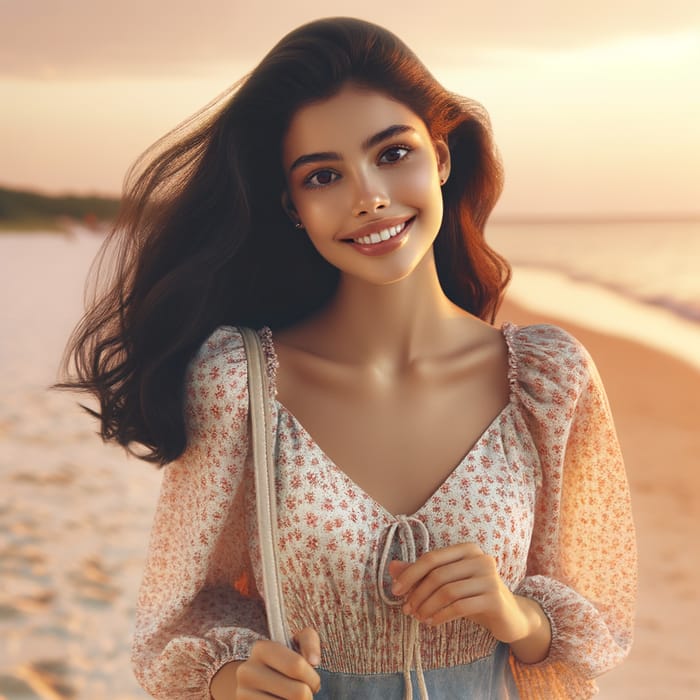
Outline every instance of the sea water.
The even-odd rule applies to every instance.
[[[700,220],[694,221],[624,221],[527,223],[515,224],[491,224],[486,235],[497,250],[502,251],[514,266],[562,272],[572,279],[592,283],[639,302],[663,307],[683,318],[700,322]]]
[[[535,310],[580,324],[631,338],[676,356],[700,368],[700,220],[692,221],[631,221],[492,223],[487,230],[487,239],[493,248],[506,257],[513,266],[514,272],[509,294],[514,301]]]

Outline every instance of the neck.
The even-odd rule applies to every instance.
[[[448,323],[457,318],[463,318],[466,314],[446,297],[440,285],[433,256],[429,255],[407,278],[388,285],[376,285],[348,276],[342,276],[337,294],[322,314],[322,322],[328,332],[327,337],[332,339],[333,354],[350,363],[390,366],[398,370],[410,365],[414,360],[434,353],[447,331]]]

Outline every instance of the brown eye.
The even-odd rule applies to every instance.
[[[311,174],[304,181],[304,185],[312,188],[315,187],[322,187],[333,183],[339,176],[338,174],[330,170],[321,170]]]
[[[395,163],[406,157],[410,151],[409,148],[401,146],[394,146],[389,148],[382,153],[379,160],[384,163]]]

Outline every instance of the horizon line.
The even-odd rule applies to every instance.
[[[685,223],[700,222],[700,212],[679,211],[657,212],[632,211],[622,212],[607,211],[595,212],[528,212],[497,212],[490,217],[487,224],[536,224],[549,225],[579,223],[637,223],[666,222]],[[122,199],[122,195],[95,189],[70,188],[58,190],[26,185],[11,185],[0,181],[0,189],[43,196],[52,198],[73,197],[94,197],[118,201]]]

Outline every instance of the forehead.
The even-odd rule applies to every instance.
[[[429,139],[427,128],[421,118],[405,105],[382,93],[349,85],[332,97],[302,107],[293,117],[283,142],[283,158],[286,164],[303,154],[326,151],[336,151],[343,152],[354,147],[359,148],[360,144],[369,137],[392,125],[400,124],[412,126],[422,135]]]

